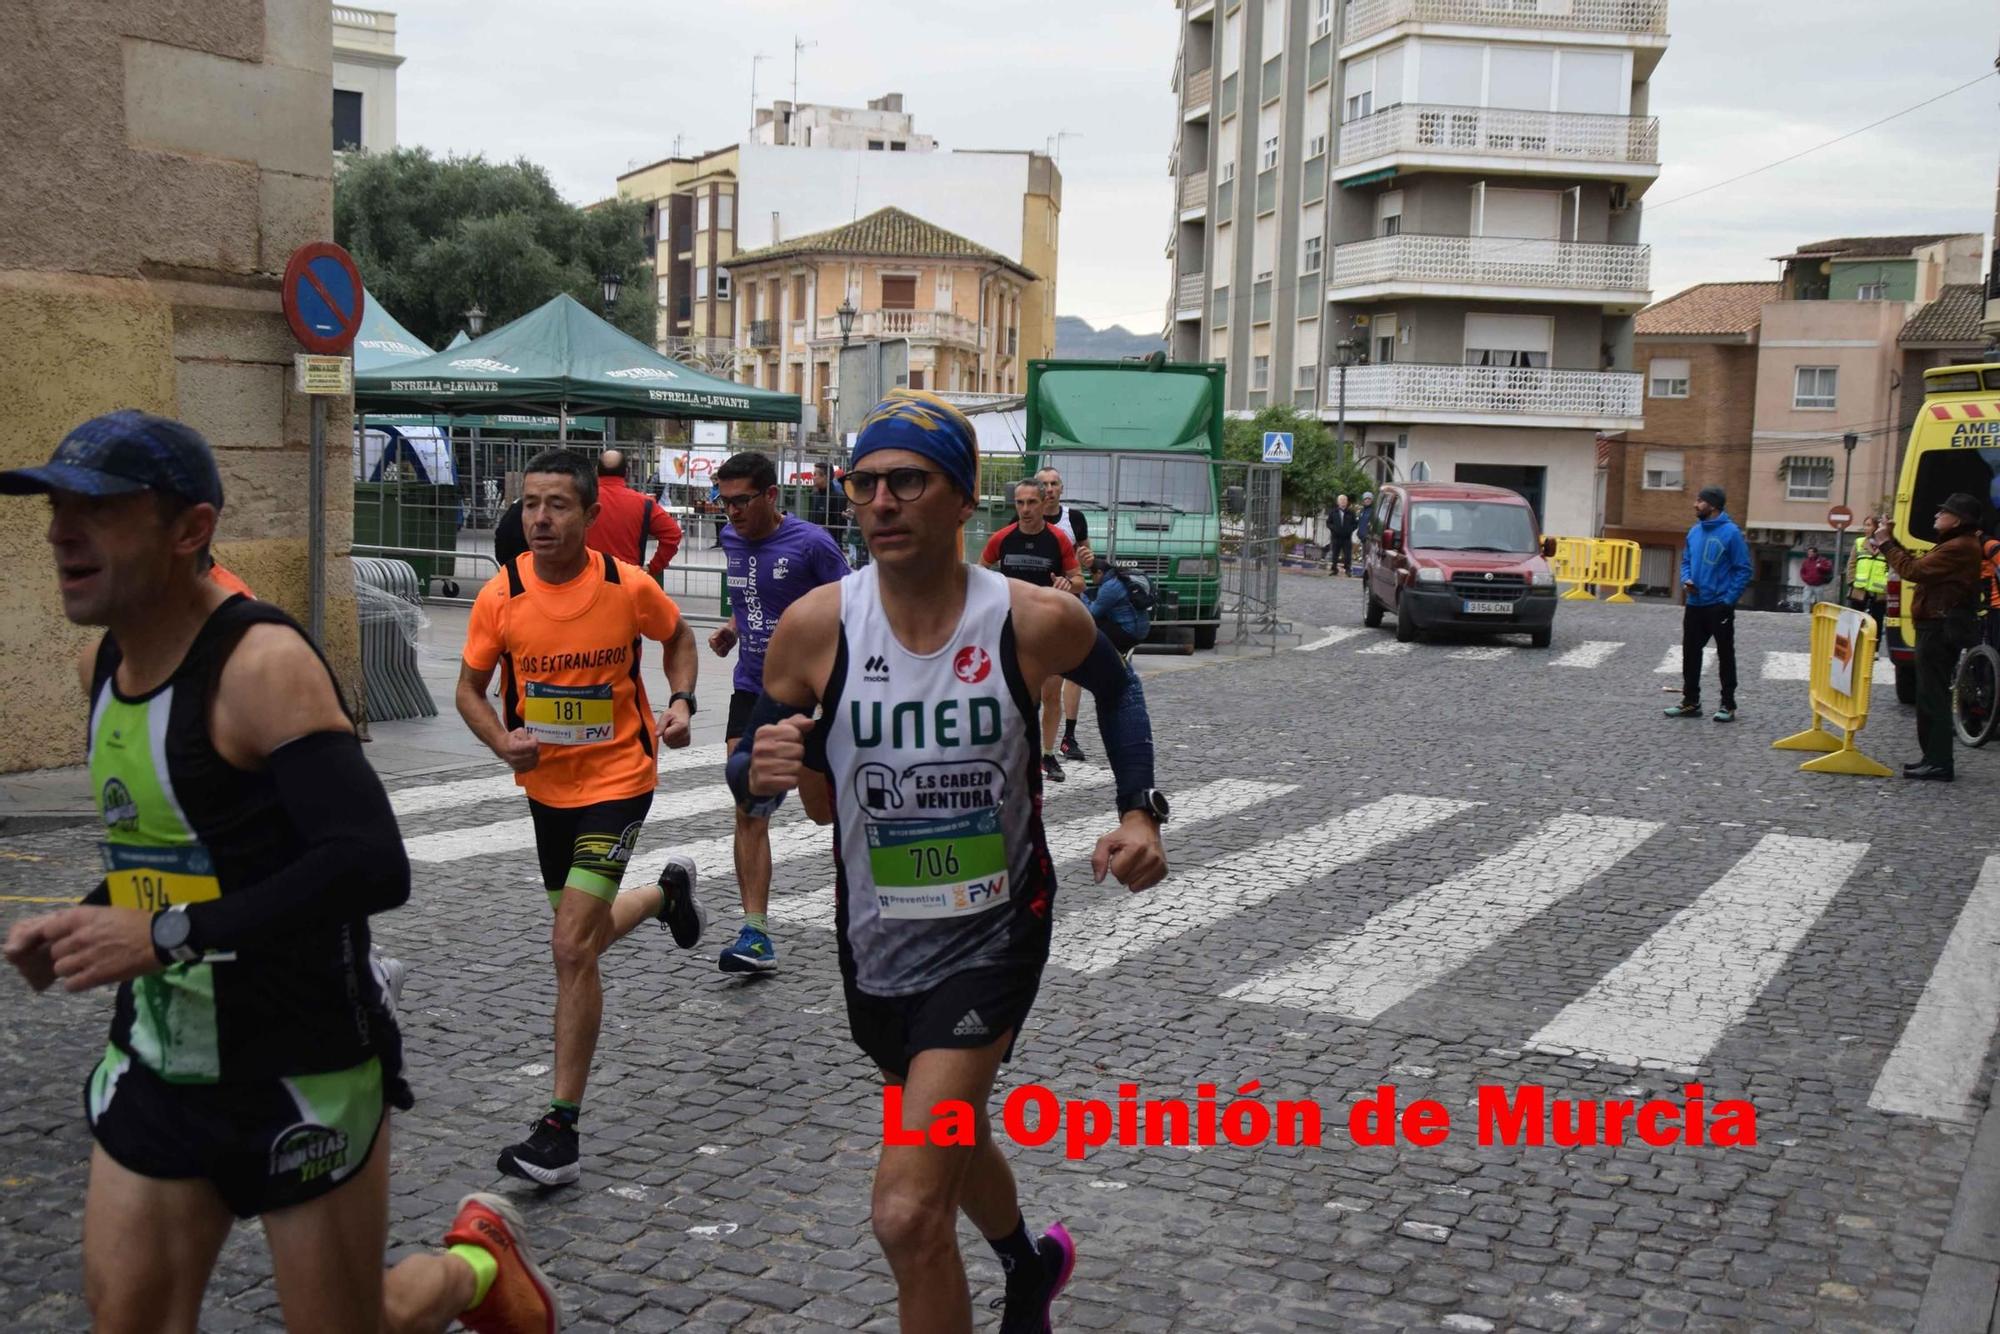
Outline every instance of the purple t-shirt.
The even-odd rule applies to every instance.
[[[764,662],[770,637],[785,609],[812,589],[844,578],[850,571],[841,550],[823,527],[787,514],[773,532],[760,541],[745,540],[730,523],[721,529],[721,542],[727,561],[727,587],[739,640],[733,683],[737,690],[761,693]]]

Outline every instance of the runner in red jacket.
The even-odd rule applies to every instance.
[[[656,578],[670,563],[683,541],[683,532],[675,517],[652,499],[630,489],[625,480],[626,460],[621,450],[607,449],[600,454],[597,467],[600,512],[585,534],[586,546],[632,565],[642,565]],[[659,544],[648,562],[643,555],[647,537],[655,538]]]

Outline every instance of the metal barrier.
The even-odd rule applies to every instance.
[[[437,716],[438,709],[417,667],[416,644],[424,619],[420,609],[421,583],[414,567],[405,560],[352,557],[367,711],[370,721],[385,721]]]
[[[1234,644],[1266,645],[1275,653],[1280,635],[1290,629],[1278,614],[1279,576],[1283,560],[1282,466],[1271,464],[1225,461],[1215,465],[1223,496],[1221,544],[1222,574],[1218,613],[1235,621]]]
[[[1595,587],[1610,587],[1614,591],[1606,600],[1613,603],[1631,603],[1635,600],[1626,591],[1640,580],[1641,550],[1636,542],[1623,539],[1556,537],[1557,551],[1549,561],[1556,583],[1572,585],[1561,596],[1562,600],[1595,600]]]
[[[1877,630],[1873,618],[1865,614],[1822,602],[1812,612],[1809,693],[1812,727],[1772,743],[1775,749],[1819,752],[1818,757],[1801,763],[1802,771],[1888,777],[1893,771],[1857,750],[1854,738],[1865,725],[1869,711]],[[1835,681],[1836,671],[1848,679],[1844,688]]]

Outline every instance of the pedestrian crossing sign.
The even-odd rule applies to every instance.
[[[1287,464],[1294,460],[1294,435],[1289,432],[1270,431],[1263,434],[1263,463]]]

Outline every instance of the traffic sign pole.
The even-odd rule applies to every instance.
[[[283,310],[294,335],[309,353],[340,357],[348,352],[361,323],[365,301],[361,278],[350,254],[333,242],[312,242],[296,250],[287,263],[281,289]],[[325,512],[326,428],[326,396],[318,393],[311,396],[307,491],[309,515],[308,542],[309,577],[308,630],[315,642],[323,645],[326,591],[325,584],[326,536]]]

